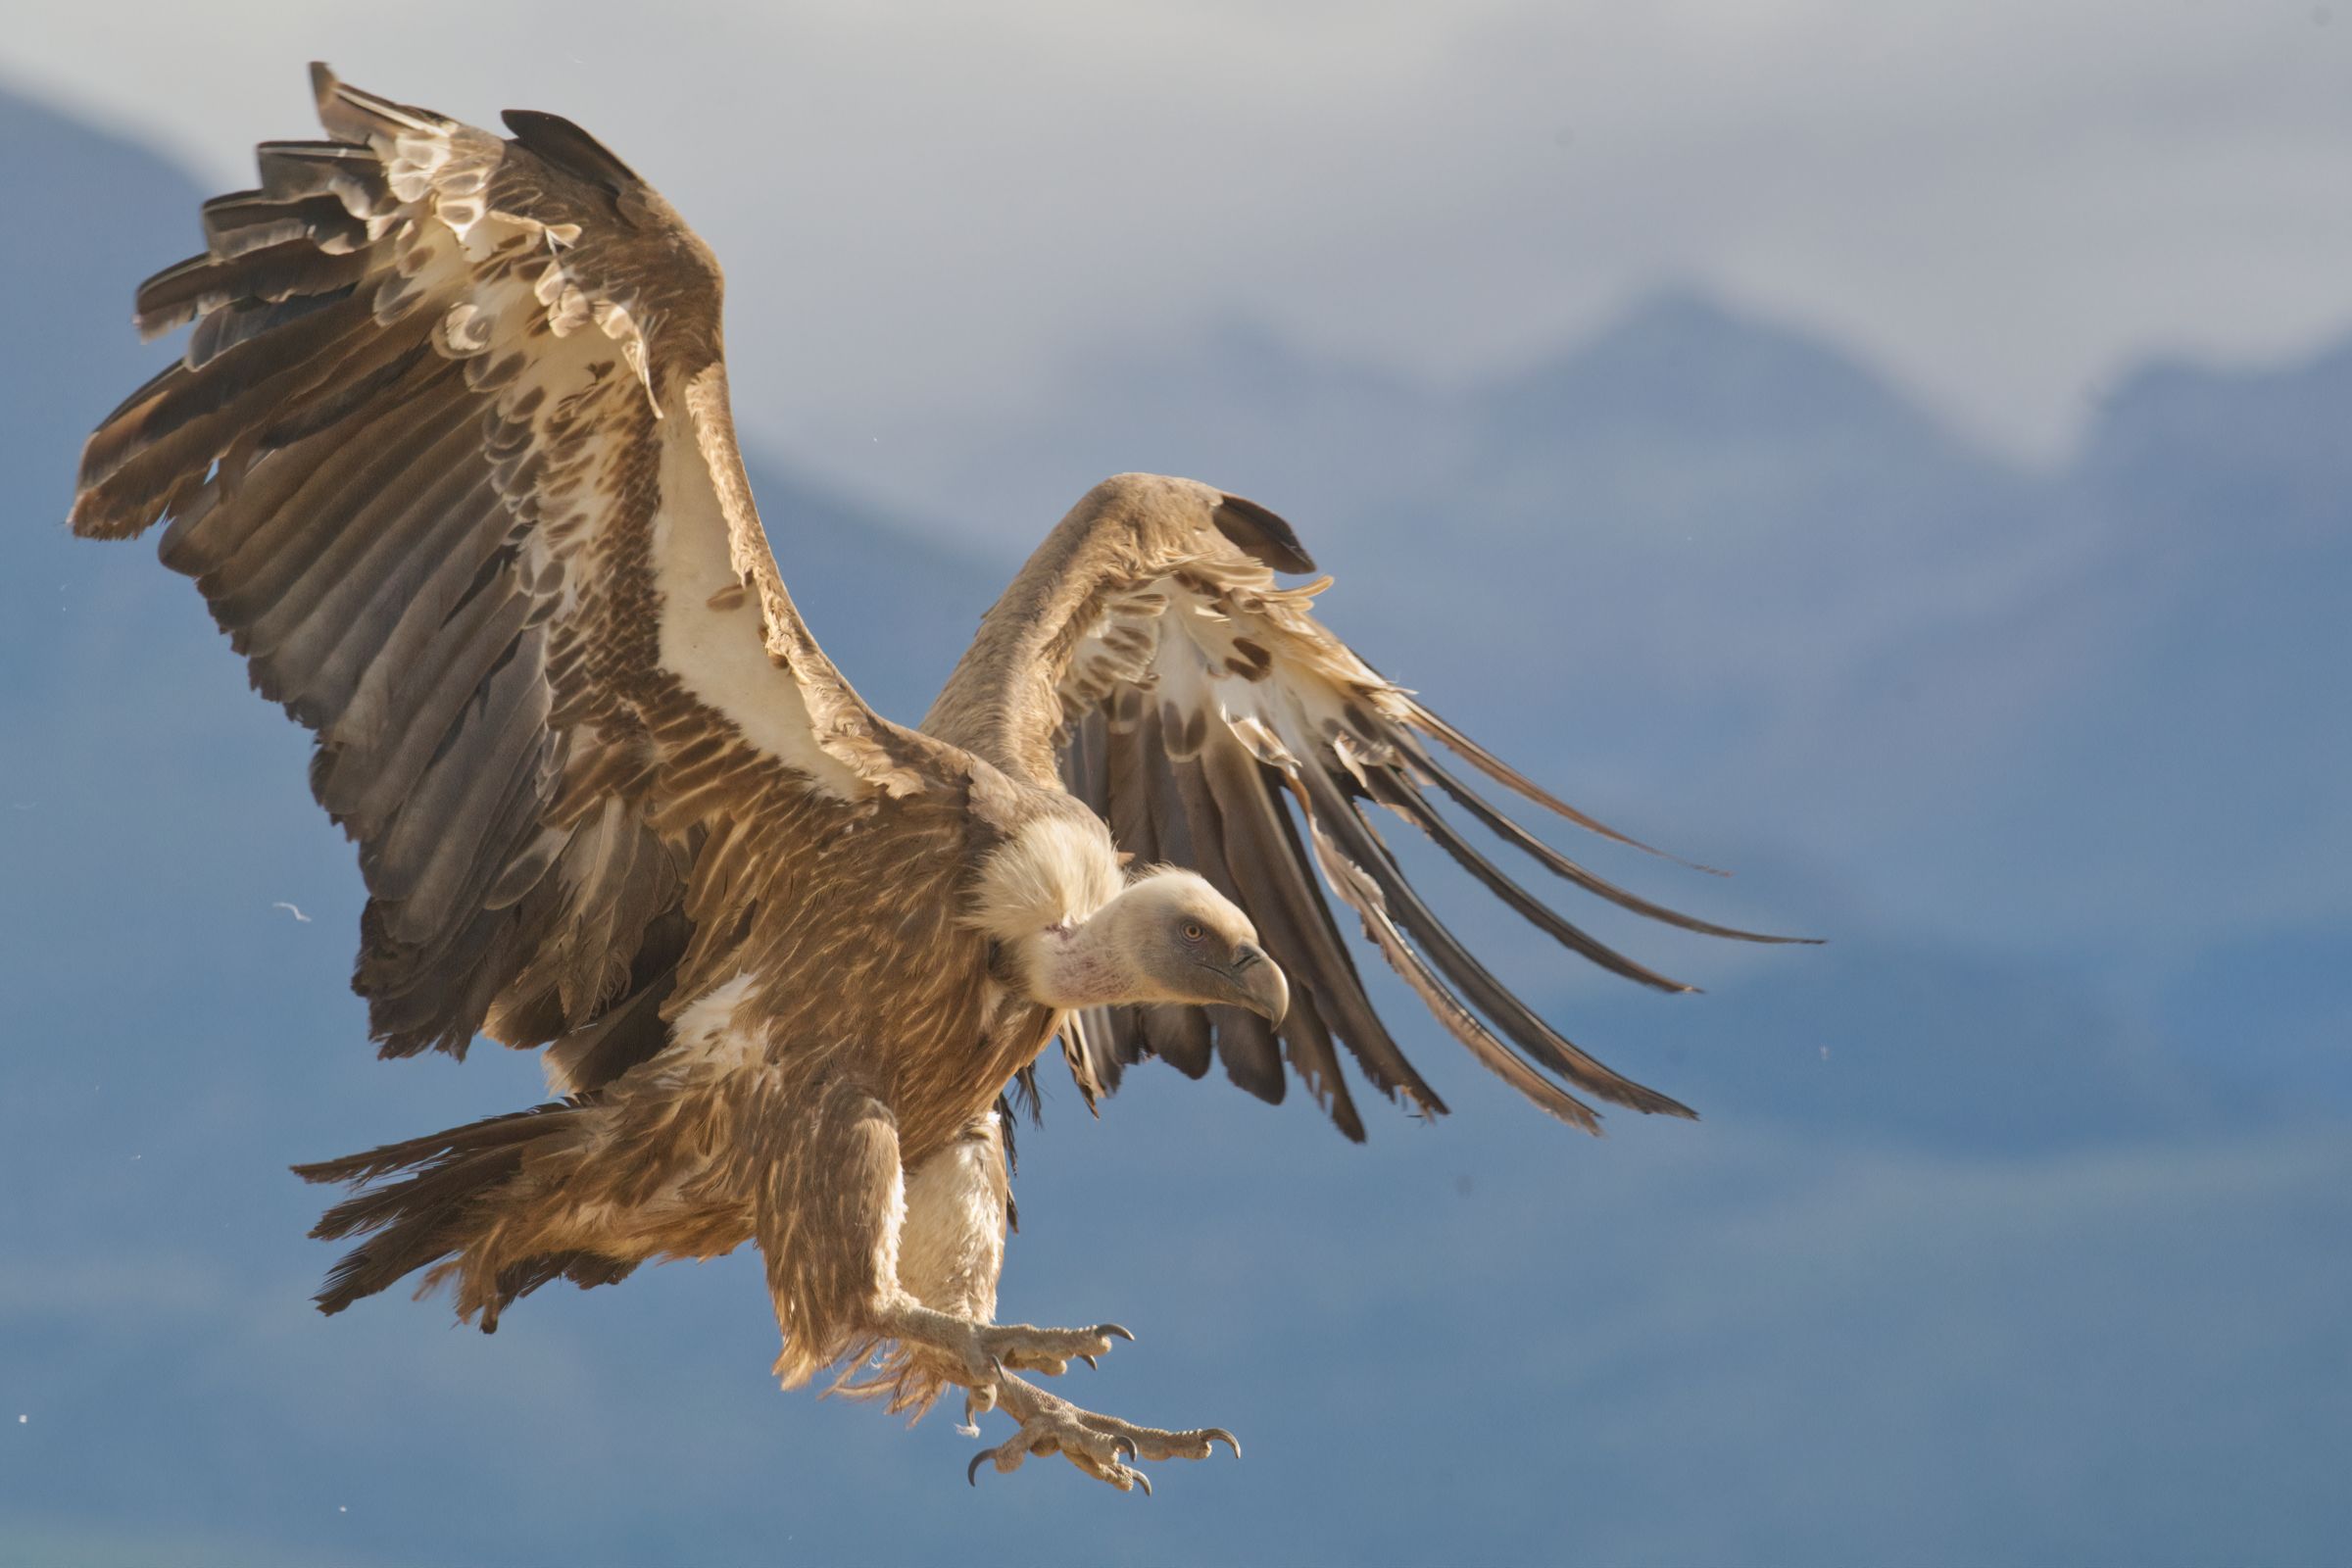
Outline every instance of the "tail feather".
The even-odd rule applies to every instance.
[[[291,1166],[292,1171],[309,1183],[363,1183],[395,1171],[514,1143],[524,1143],[558,1129],[547,1120],[580,1108],[578,1102],[566,1101],[531,1107],[324,1161]]]
[[[410,1273],[457,1253],[465,1242],[465,1229],[459,1216],[441,1213],[417,1217],[395,1225],[346,1253],[334,1264],[314,1299],[321,1313],[334,1316],[360,1299],[382,1291]]]
[[[466,1316],[478,1307],[484,1331],[493,1331],[504,1305],[560,1276],[585,1287],[615,1282],[633,1269],[634,1261],[575,1250],[502,1260],[463,1255],[496,1229],[504,1215],[499,1198],[520,1173],[535,1145],[575,1132],[588,1106],[581,1101],[566,1101],[496,1117],[326,1161],[293,1167],[306,1181],[348,1183],[355,1191],[325,1213],[311,1234],[319,1239],[365,1238],[333,1266],[315,1300],[322,1312],[331,1315],[423,1268],[425,1292],[462,1267],[472,1285],[488,1283],[482,1299],[461,1303]],[[492,1271],[486,1282],[470,1280],[476,1263]]]
[[[582,1289],[617,1282],[627,1277],[638,1266],[634,1260],[617,1259],[592,1252],[577,1250],[536,1255],[503,1269],[498,1282],[502,1303],[516,1299],[559,1278],[567,1278]]]
[[[416,1168],[416,1173],[394,1183],[362,1188],[326,1211],[310,1233],[315,1240],[336,1240],[390,1231],[422,1217],[454,1212],[502,1186],[522,1169],[523,1146],[513,1145],[465,1155],[442,1158]]]

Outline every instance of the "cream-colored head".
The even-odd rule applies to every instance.
[[[1230,1004],[1250,1008],[1279,1025],[1288,1008],[1288,983],[1281,969],[1267,956],[1247,914],[1200,876],[1188,870],[1159,866],[1138,876],[1086,920],[1042,931],[1024,945],[1022,967],[1033,999],[1059,1009],[1136,1004]]]

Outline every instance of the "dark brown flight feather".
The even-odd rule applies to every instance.
[[[1363,1133],[1333,1049],[1343,1044],[1374,1086],[1435,1114],[1445,1107],[1379,1020],[1316,881],[1356,910],[1372,943],[1473,1055],[1555,1114],[1590,1127],[1595,1118],[1562,1084],[1640,1110],[1689,1116],[1689,1108],[1605,1067],[1550,1026],[1475,957],[1413,888],[1357,806],[1376,803],[1427,834],[1477,882],[1570,951],[1611,971],[1665,992],[1694,990],[1605,945],[1513,880],[1463,837],[1423,792],[1431,784],[1483,824],[1587,891],[1680,928],[1748,941],[1786,941],[1689,917],[1615,887],[1550,849],[1436,762],[1424,741],[1434,738],[1502,786],[1591,831],[1652,854],[1663,854],[1561,802],[1379,675],[1320,624],[1306,606],[1326,583],[1281,590],[1270,572],[1312,568],[1291,526],[1262,506],[1208,492],[1205,528],[1184,483],[1127,475],[1083,500],[1022,569],[925,722],[927,728],[1031,778],[1055,778],[1106,819],[1123,851],[1195,868],[1249,911],[1297,999],[1282,1030],[1199,1009],[1183,1024],[1156,1008],[1131,1028],[1104,1014],[1082,1019],[1068,1044],[1082,1087],[1114,1090],[1127,1063],[1152,1054],[1199,1077],[1213,1052],[1234,1081],[1269,1102],[1283,1097],[1277,1049],[1349,1138]],[[1308,824],[1315,848],[1300,837],[1291,811]]]

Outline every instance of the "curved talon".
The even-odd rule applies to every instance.
[[[1098,1327],[1097,1332],[1102,1335],[1115,1337],[1133,1344],[1137,1338],[1123,1326],[1113,1323],[1105,1323]]]
[[[977,1473],[983,1462],[994,1460],[996,1449],[992,1447],[980,1451],[971,1460],[967,1467],[967,1485],[976,1489]]]
[[[1234,1435],[1223,1429],[1206,1429],[1202,1436],[1205,1442],[1212,1445],[1220,1440],[1228,1446],[1237,1459],[1241,1457],[1240,1445]]]
[[[1112,1440],[1111,1448],[1114,1458],[1118,1457],[1123,1446],[1125,1453],[1125,1458],[1132,1462],[1139,1457],[1137,1446],[1132,1439],[1123,1435],[1115,1435]]]
[[[1148,1497],[1153,1495],[1152,1487],[1148,1475],[1144,1471],[1130,1468],[1127,1473]]]
[[[1079,1352],[1078,1358],[1084,1361],[1092,1369],[1099,1370],[1099,1364],[1094,1354],[1085,1352]]]

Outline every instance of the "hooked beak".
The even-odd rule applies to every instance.
[[[1237,953],[1234,967],[1226,976],[1231,988],[1230,1002],[1263,1015],[1273,1027],[1279,1027],[1288,1011],[1289,988],[1284,972],[1254,944],[1242,947]]]

